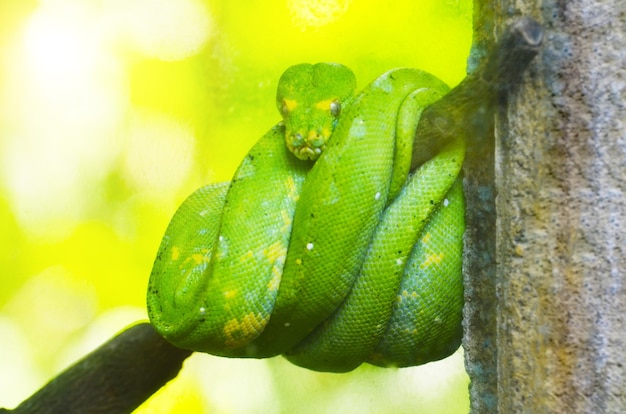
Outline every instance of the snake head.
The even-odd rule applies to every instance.
[[[297,158],[305,160],[316,160],[324,150],[342,110],[356,90],[356,79],[352,71],[344,65],[332,63],[318,63],[316,64],[301,64],[290,67],[284,72],[279,81],[276,101],[278,110],[281,114],[285,128],[285,138],[287,147]]]

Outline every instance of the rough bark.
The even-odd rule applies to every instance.
[[[518,18],[508,23],[496,42],[491,36],[493,24],[493,9],[476,9],[474,46],[470,58],[470,74],[463,83],[479,80],[470,89],[474,93],[469,102],[484,102],[471,111],[466,110],[461,123],[467,142],[467,153],[464,169],[465,174],[464,185],[467,206],[466,211],[467,228],[465,236],[464,279],[465,286],[464,333],[463,343],[466,350],[466,368],[472,380],[470,387],[473,412],[496,412],[497,394],[497,349],[494,345],[496,341],[496,272],[495,259],[496,235],[494,147],[494,115],[504,107],[509,96],[515,93],[529,63],[539,51],[543,38],[543,29],[536,21],[527,17]]]
[[[479,1],[481,8],[495,12],[496,34],[513,15],[529,15],[541,21],[546,30],[543,51],[532,64],[519,91],[509,95],[506,105],[500,108],[495,123],[496,150],[495,161],[497,230],[495,292],[486,291],[484,297],[472,295],[474,313],[481,312],[488,324],[483,341],[465,342],[472,385],[472,412],[519,412],[616,413],[626,411],[626,376],[623,359],[626,342],[626,247],[623,240],[626,235],[626,4],[623,0],[524,1]],[[474,365],[482,352],[495,355],[496,364]],[[490,384],[484,390],[473,384]]]

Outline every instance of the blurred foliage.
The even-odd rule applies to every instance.
[[[247,149],[279,119],[273,99],[277,81],[284,68],[299,62],[338,61],[353,67],[361,87],[386,70],[401,66],[420,67],[454,85],[462,79],[471,39],[471,0],[406,0],[385,2],[358,0],[257,0],[246,1],[156,0],[23,0],[0,2],[0,264],[3,270],[0,282],[0,406],[13,407],[67,365],[133,321],[146,318],[144,300],[147,279],[160,238],[177,205],[196,188],[210,181],[228,180]],[[468,411],[467,380],[459,352],[445,361],[411,369],[388,371],[365,366],[348,375],[318,374],[294,367],[278,357],[270,361],[236,361],[194,354],[178,377],[137,411],[143,413],[194,412],[238,413],[257,412],[415,412],[452,413]]]

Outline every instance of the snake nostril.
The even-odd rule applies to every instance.
[[[309,140],[309,144],[314,147],[320,147],[324,145],[326,140],[325,141],[325,137],[322,134],[318,133],[319,134],[312,135]]]

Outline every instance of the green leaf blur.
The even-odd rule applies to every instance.
[[[273,102],[277,81],[285,67],[302,62],[337,61],[354,69],[361,87],[388,69],[405,65],[430,71],[453,86],[463,78],[471,40],[471,0],[407,0],[384,2],[357,0],[223,0],[41,1],[0,2],[0,265],[3,269],[0,284],[0,406],[12,408],[66,366],[132,322],[145,318],[145,288],[156,250],[169,219],[184,197],[204,183],[228,180],[251,145],[280,118]],[[196,412],[229,413],[270,412],[406,412],[459,413],[468,411],[467,380],[460,352],[446,360],[417,368],[398,370],[363,367],[348,375],[318,374],[294,367],[278,357],[270,361],[236,361],[194,354],[178,377],[137,411],[143,413]]]

